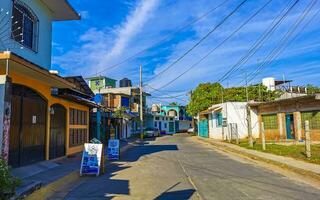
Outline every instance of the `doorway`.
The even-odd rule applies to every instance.
[[[66,125],[66,110],[62,105],[58,104],[55,104],[51,106],[50,111],[50,144],[49,155],[49,159],[53,159],[64,156],[65,155],[65,151]]]
[[[9,152],[9,164],[13,167],[18,167],[27,165],[35,163],[41,161],[45,159],[45,148],[46,126],[47,104],[46,100],[43,98],[36,92],[30,88],[22,85],[13,84],[12,89],[12,111],[11,120]]]
[[[295,131],[294,122],[294,118],[293,114],[286,114],[286,133],[287,139],[294,139],[295,137]]]

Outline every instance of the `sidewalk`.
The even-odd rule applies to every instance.
[[[40,162],[32,165],[27,166],[14,169],[11,172],[14,176],[22,180],[22,185],[17,188],[15,196],[11,199],[20,199],[24,198],[40,188],[55,182],[69,175],[74,174],[78,175],[80,169],[80,165],[82,156],[82,152],[74,155],[54,160]],[[120,141],[120,155],[126,151],[133,146],[132,143],[135,143],[137,139],[128,139],[125,141]]]
[[[216,147],[221,149],[222,150],[231,151],[231,152],[244,155],[254,159],[263,161],[270,162],[290,168],[297,172],[298,171],[308,172],[320,177],[320,166],[316,164],[304,162],[304,161],[297,160],[293,158],[276,155],[262,152],[254,150],[243,148],[236,145],[224,142],[223,142],[208,138],[203,138],[197,137],[196,139],[203,142],[211,144]]]

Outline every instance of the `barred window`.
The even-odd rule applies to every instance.
[[[13,39],[18,42],[25,47],[26,47],[34,51],[37,51],[38,29],[38,20],[36,16],[28,6],[23,3],[19,1],[14,1],[12,12],[12,16],[13,16],[12,20],[11,35],[12,39]]]
[[[78,145],[83,145],[87,140],[87,129],[70,128],[69,133],[70,134],[69,141],[69,146],[71,147],[80,146]]]
[[[69,111],[69,124],[72,125],[87,125],[88,121],[87,123],[87,111],[84,111],[76,109],[71,108]]]
[[[216,127],[221,127],[223,123],[223,120],[222,113],[216,113]]]
[[[277,114],[273,114],[269,115],[262,115],[262,120],[264,124],[264,129],[278,129],[278,121]]]
[[[311,111],[307,112],[301,112],[302,129],[305,129],[305,121],[309,120],[309,125],[310,129],[320,129],[320,111]]]

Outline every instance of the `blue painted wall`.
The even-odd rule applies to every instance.
[[[38,27],[39,31],[38,40],[38,51],[36,52],[27,48],[20,49],[20,44],[10,38],[9,34],[7,34],[7,41],[5,45],[0,44],[0,51],[3,51],[10,46],[13,47],[9,50],[20,56],[44,68],[49,69],[51,68],[51,60],[52,38],[52,21],[53,19],[51,11],[46,7],[46,5],[39,0],[20,0],[24,3],[29,6],[30,9],[36,14],[39,21]],[[0,8],[4,9],[4,12],[9,12],[8,21],[12,15],[12,4],[13,4],[12,0],[0,0]],[[8,28],[9,33],[11,33],[11,21],[6,28]]]

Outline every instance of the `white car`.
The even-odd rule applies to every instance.
[[[190,128],[186,131],[189,133],[194,133],[194,128]]]

